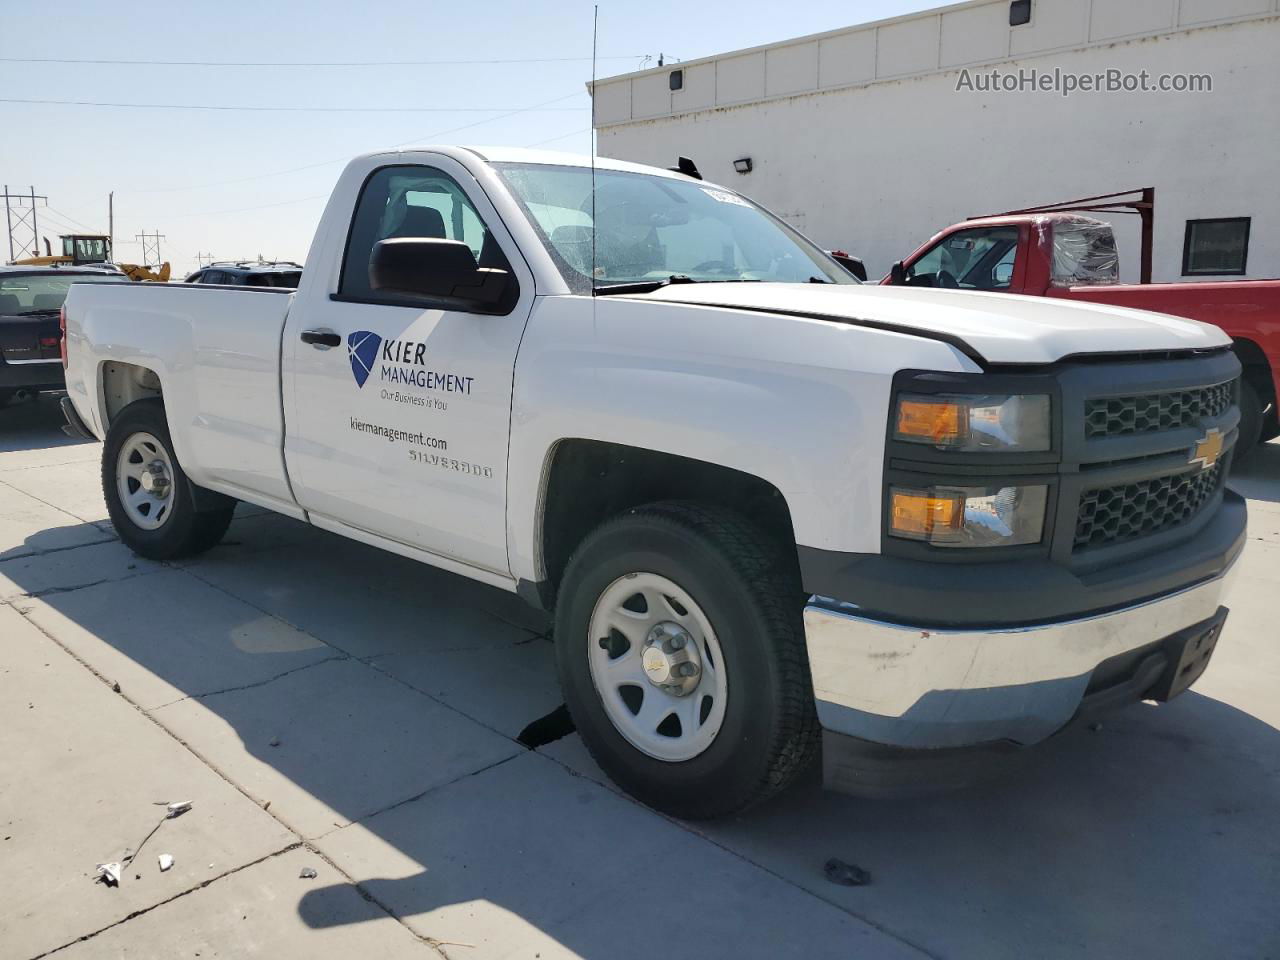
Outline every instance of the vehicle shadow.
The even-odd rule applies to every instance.
[[[59,405],[60,394],[43,393],[33,399],[19,400],[0,405],[0,453],[38,450],[46,448],[81,445],[90,442],[64,435],[60,429],[63,419]]]
[[[1280,731],[1232,707],[1193,692],[1166,707],[1138,706],[1113,718],[1100,732],[1066,734],[996,780],[957,793],[899,801],[866,801],[825,793],[812,775],[773,803],[723,823],[688,824],[692,831],[936,956],[997,958],[1054,957],[1254,958],[1278,955],[1280,932],[1274,906],[1280,896],[1280,842],[1274,830],[1274,811],[1280,810]],[[632,857],[662,857],[627,838],[597,836],[578,808],[551,809],[532,791],[497,809],[485,804],[458,811],[427,807],[419,815],[383,818],[369,828],[423,869],[414,875],[365,879],[359,887],[399,915],[422,915],[484,900],[494,901],[585,957],[650,956],[618,947],[622,931],[645,943],[645,930],[632,928],[632,896],[597,886]],[[552,850],[543,871],[569,870],[595,892],[589,903],[566,902],[562,885],[542,879],[521,860],[500,856],[506,851]],[[872,885],[854,889],[833,885],[823,877],[823,864],[834,856],[871,871]],[[308,925],[323,926],[329,889],[306,893],[298,908]],[[581,907],[595,912],[589,931],[565,930],[564,916]],[[474,868],[493,859],[508,860],[517,882]],[[752,956],[786,956],[773,945]],[[792,945],[804,943],[804,932],[793,930]],[[809,943],[798,956],[823,952]]]
[[[1164,706],[1141,705],[1109,717],[1099,732],[1073,731],[1021,756],[998,778],[956,793],[907,800],[866,801],[825,793],[816,772],[772,803],[721,823],[673,824],[598,784],[590,762],[570,762],[576,777],[545,755],[510,743],[509,757],[424,792],[403,790],[404,743],[420,750],[422,765],[442,736],[440,692],[475,662],[450,659],[463,639],[490,665],[477,697],[525,702],[527,674],[502,667],[518,655],[551,665],[552,645],[490,642],[511,595],[273,517],[237,521],[229,540],[193,567],[195,589],[244,594],[252,582],[251,604],[223,603],[217,622],[199,623],[202,608],[175,599],[176,612],[146,611],[146,630],[126,621],[119,599],[135,582],[185,578],[177,567],[78,589],[46,592],[39,557],[4,561],[0,572],[39,599],[67,628],[80,631],[172,689],[155,703],[187,697],[233,731],[243,752],[352,825],[320,835],[317,844],[360,881],[355,887],[425,934],[440,940],[483,941],[482,948],[440,946],[449,957],[506,955],[556,944],[583,958],[874,956],[867,928],[834,924],[823,901],[939,957],[1280,958],[1280,831],[1280,731],[1250,713],[1193,691]],[[425,677],[398,681],[421,694],[422,707],[399,713],[383,739],[360,716],[380,716],[373,685],[352,700],[348,670],[378,667],[393,628],[402,634],[399,657],[418,630],[430,665]],[[296,912],[313,929],[338,925],[344,885],[321,881],[297,896]],[[336,646],[329,661],[291,643],[246,644],[277,616]],[[871,885],[849,889],[825,881],[822,864],[835,856],[871,871]],[[286,670],[295,678],[338,677],[300,697],[271,694]],[[312,750],[272,742],[280,730],[324,729]],[[241,693],[208,693],[232,686],[235,661],[264,663]],[[493,735],[488,703],[454,705]],[[394,802],[372,814],[365,800],[381,778]],[[47,418],[31,447],[52,445]],[[218,579],[248,569],[244,582]]]
[[[830,931],[806,917],[814,901],[777,899],[778,887],[746,882],[747,870],[727,850],[936,955],[998,957],[1264,956],[1280,947],[1274,904],[1280,901],[1280,839],[1273,827],[1280,801],[1280,731],[1242,711],[1193,691],[1165,707],[1139,706],[1117,715],[1100,732],[1063,735],[1024,757],[1005,777],[957,793],[903,801],[863,801],[824,793],[812,775],[777,801],[728,822],[686,825],[689,833],[535,754],[524,754],[371,817],[351,803],[350,777],[390,775],[364,758],[377,747],[365,736],[332,737],[322,757],[272,748],[269,733],[297,722],[298,702],[286,697],[275,704],[209,695],[199,701],[235,731],[247,753],[358,826],[345,829],[373,836],[409,868],[397,877],[358,872],[360,892],[442,939],[476,939],[466,917],[481,901],[498,905],[505,926],[491,935],[508,946],[555,941],[582,958],[651,957],[651,925],[635,904],[637,890],[662,889],[671,862],[681,863],[681,882],[692,887],[682,901],[698,915],[701,932],[663,950],[669,956],[715,956],[725,930],[756,931],[734,948],[740,956],[847,956],[848,943],[815,943],[794,921]],[[42,601],[179,691],[198,692],[199,665],[175,658],[168,642],[143,642],[113,619],[112,606],[86,607],[73,592],[47,594]],[[296,905],[303,922],[318,929],[334,924],[339,891],[332,885],[304,892]],[[823,880],[822,863],[834,855],[872,871],[872,885],[851,890]],[[450,575],[392,557],[391,561],[444,598],[463,584]],[[348,567],[344,572],[352,597],[375,591],[386,569]],[[276,588],[300,591],[301,603],[322,603],[321,592],[280,569]],[[428,745],[438,734],[436,720],[424,712],[420,723],[393,732]],[[253,524],[238,531],[239,550],[254,548]],[[495,699],[519,694],[500,680],[487,694]],[[457,603],[485,606],[488,588]],[[222,627],[226,634],[244,633],[247,623]]]

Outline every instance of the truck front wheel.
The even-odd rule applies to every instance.
[[[128,405],[112,422],[105,440],[102,463],[102,487],[110,518],[121,540],[136,553],[151,560],[166,561],[208,550],[222,538],[232,518],[235,501],[212,494],[214,505],[198,510],[196,491],[175,456],[163,404],[159,399],[144,399]]]
[[[816,755],[818,730],[803,636],[799,583],[782,550],[757,528],[730,510],[669,501],[633,509],[604,523],[585,539],[567,565],[560,589],[555,632],[559,674],[570,713],[593,758],[614,781],[649,806],[691,820],[731,814],[783,790]]]

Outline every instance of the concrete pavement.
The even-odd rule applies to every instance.
[[[149,564],[114,541],[97,486],[98,445],[67,442],[53,402],[0,410],[0,758],[0,953],[7,957],[355,957],[847,957],[1280,957],[1280,833],[1280,643],[1270,600],[1280,594],[1280,445],[1272,444],[1235,483],[1251,498],[1251,538],[1229,601],[1234,610],[1212,666],[1192,692],[1165,707],[1141,706],[1110,719],[1100,732],[1061,736],[996,780],[951,796],[873,803],[823,794],[812,777],[775,802],[729,822],[689,825],[665,819],[625,798],[601,777],[574,734],[530,752],[515,737],[560,704],[545,623],[511,596],[243,506],[224,544],[180,565]],[[157,801],[193,800],[192,812],[162,824],[114,890],[92,882],[95,863],[123,857],[158,822]],[[842,888],[825,881],[821,864],[835,855],[872,872],[868,887]],[[155,856],[173,853],[176,867],[161,874]]]

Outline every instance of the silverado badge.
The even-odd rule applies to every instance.
[[[1222,455],[1224,443],[1222,432],[1217,428],[1209,430],[1195,445],[1189,462],[1194,465],[1199,465],[1202,470],[1208,469],[1214,465]]]

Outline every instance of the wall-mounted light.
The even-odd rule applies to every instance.
[[[1009,22],[1011,26],[1015,26],[1024,25],[1030,23],[1032,14],[1032,0],[1012,0],[1010,7],[1010,13]]]
[[[733,161],[733,166],[736,172],[740,174],[747,174],[753,171],[753,163],[751,157],[744,157]]]
[[[677,69],[670,72],[669,77],[669,89],[672,91],[678,91],[683,89],[683,69]]]

